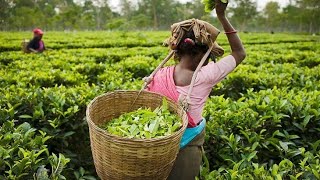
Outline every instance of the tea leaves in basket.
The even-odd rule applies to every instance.
[[[135,111],[123,114],[119,117],[107,122],[100,127],[104,129],[108,132],[112,134],[124,137],[131,138],[147,139],[168,136],[179,130],[182,125],[180,118],[176,115],[170,112],[168,106],[166,99],[163,99],[162,105],[154,110],[153,111],[149,108],[140,108]]]

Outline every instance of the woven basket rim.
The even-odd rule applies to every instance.
[[[187,128],[188,123],[188,119],[179,116],[179,117],[182,121],[182,126],[179,130],[168,136],[147,139],[131,138],[123,137],[111,134],[101,128],[94,123],[91,119],[89,115],[89,110],[93,103],[98,99],[104,96],[107,96],[116,93],[135,92],[139,93],[139,91],[135,90],[117,90],[109,92],[108,92],[95,97],[87,106],[86,113],[86,120],[88,124],[102,135],[106,137],[111,137],[115,141],[119,140],[120,141],[142,142],[147,143],[152,143],[161,140],[171,139],[172,137],[176,137],[176,136]],[[181,106],[169,98],[161,94],[144,90],[141,92],[146,93],[148,93],[162,96],[162,97],[166,98],[166,100],[170,101],[175,104],[180,108],[184,115],[184,117],[187,117],[186,113]]]

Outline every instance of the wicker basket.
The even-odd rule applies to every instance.
[[[118,179],[150,179],[154,180],[167,178],[171,170],[179,149],[179,144],[183,133],[187,125],[187,117],[185,111],[179,106],[171,100],[167,100],[171,111],[177,114],[183,120],[183,127],[172,135],[161,138],[145,139],[130,139],[112,135],[97,126],[119,116],[124,113],[132,111],[142,107],[149,107],[154,109],[162,103],[163,96],[158,94],[145,91],[142,91],[136,100],[134,105],[132,107],[132,104],[139,92],[137,91],[115,91],[97,97],[91,101],[87,108],[86,114],[89,127],[91,146],[95,167],[100,178],[104,180],[107,179],[113,180]]]
[[[29,40],[24,39],[21,43],[21,48],[24,53],[30,53],[30,52],[27,48],[29,41]]]

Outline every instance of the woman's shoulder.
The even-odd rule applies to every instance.
[[[155,72],[154,78],[160,78],[164,76],[167,76],[172,74],[173,76],[174,66],[167,66],[165,67],[160,68],[156,73]]]
[[[172,66],[168,66],[160,68],[158,72],[157,73],[159,72],[164,73],[169,71],[173,71],[175,66],[173,64]]]
[[[201,76],[203,76],[203,78],[212,83],[215,84],[220,81],[228,74],[233,71],[236,67],[236,65],[235,58],[231,55],[229,55],[222,58],[217,62],[211,62],[201,68],[200,73],[201,71]]]

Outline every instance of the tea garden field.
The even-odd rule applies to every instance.
[[[169,32],[47,32],[44,36],[44,41],[48,50],[41,54],[23,54],[20,49],[21,39],[30,38],[31,32],[0,32],[0,179],[97,179],[90,150],[88,129],[85,118],[86,105],[96,96],[106,92],[120,89],[137,90],[142,86],[142,78],[150,73],[168,53],[168,48],[162,46],[162,41],[169,36]],[[205,108],[204,116],[207,120],[205,148],[206,156],[199,179],[292,179],[320,179],[320,36],[284,34],[240,34],[247,52],[247,58],[224,80],[214,88]],[[230,52],[226,38],[222,33],[217,40],[226,50],[225,56]],[[169,64],[175,64],[172,59]]]

